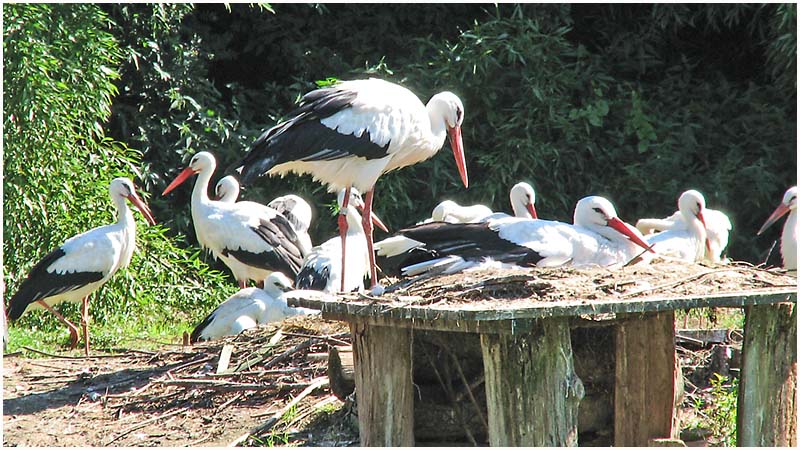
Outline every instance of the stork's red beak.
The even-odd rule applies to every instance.
[[[162,193],[163,197],[185,181],[190,177],[195,174],[194,170],[190,167],[186,167],[168,186]]]
[[[532,217],[534,219],[538,219],[537,213],[536,212],[535,207],[533,203],[528,203],[526,206],[527,209],[529,213]]]
[[[469,185],[464,153],[460,126],[456,126],[448,129],[448,132],[452,149],[453,151],[458,170],[465,188],[468,188]]]
[[[633,231],[629,226],[616,217],[612,217],[607,224],[617,231],[629,238],[633,242],[645,249],[653,253],[655,253],[652,249],[652,245],[647,244],[645,241],[640,238],[638,234]]]
[[[773,212],[767,219],[760,229],[757,233],[757,235],[761,235],[765,230],[779,219],[790,211],[790,207],[783,203],[781,203]]]
[[[697,214],[697,218],[699,219],[703,226],[706,231],[706,235],[707,233],[707,227],[701,210]],[[711,250],[711,248],[710,241],[707,236],[705,242],[706,251],[707,250],[710,254]]]
[[[151,211],[148,207],[134,191],[127,197],[137,208],[142,214],[146,220],[150,225],[155,225],[156,223]]]

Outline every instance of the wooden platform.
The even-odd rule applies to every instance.
[[[796,329],[791,325],[797,297],[796,278],[780,273],[744,266],[675,266],[636,268],[614,271],[605,270],[543,269],[462,274],[421,281],[377,298],[361,295],[328,296],[315,291],[295,291],[290,295],[289,304],[322,310],[323,317],[349,322],[353,339],[361,444],[365,446],[414,445],[414,417],[413,346],[415,329],[435,333],[465,332],[479,335],[483,356],[489,444],[508,446],[550,446],[577,445],[577,408],[585,393],[582,383],[574,371],[570,326],[575,320],[598,321],[615,329],[614,445],[643,446],[676,437],[675,416],[677,365],[674,344],[674,310],[702,307],[746,307],[747,321],[741,387],[747,390],[740,397],[740,441],[760,445],[784,445],[797,441],[794,398],[796,367]],[[774,370],[770,377],[752,375]]]

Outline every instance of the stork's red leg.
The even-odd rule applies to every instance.
[[[89,318],[88,305],[89,297],[88,295],[82,299],[82,309],[81,320],[83,331],[84,338],[85,342],[85,356],[89,356],[89,350],[90,342],[88,326],[89,322]]]
[[[342,255],[340,279],[341,278],[340,292],[344,292],[345,288],[345,271],[346,249],[346,235],[348,230],[348,226],[346,218],[346,213],[349,202],[350,192],[351,194],[351,188],[347,187],[345,191],[343,203],[340,206],[339,214],[337,219],[341,241],[341,253]]]
[[[367,240],[367,245],[369,257],[370,271],[370,289],[374,288],[377,284],[377,274],[375,262],[375,257],[373,249],[373,235],[372,212],[372,205],[374,188],[367,192],[364,200],[365,202],[365,206],[362,221],[364,230]]]
[[[257,281],[256,285],[258,288],[263,289],[265,285],[265,280],[263,280],[258,282]]]
[[[247,280],[237,280],[240,289],[245,289],[247,286]]]
[[[74,349],[77,345],[79,337],[79,332],[77,327],[65,318],[53,308],[42,300],[36,300],[39,304],[52,313],[63,323],[67,326],[70,332],[70,349]]]

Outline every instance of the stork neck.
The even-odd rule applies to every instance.
[[[194,186],[192,194],[192,203],[200,203],[204,204],[210,202],[207,192],[211,177],[213,173],[213,167],[212,169],[200,171],[197,176],[197,179]]]
[[[117,223],[124,226],[128,226],[134,224],[133,214],[127,203],[125,198],[119,195],[114,195],[112,199],[117,211]]]
[[[348,234],[364,234],[364,231],[361,217],[357,210],[354,206],[348,205],[346,215],[346,219],[348,226]]]
[[[444,119],[444,112],[441,108],[441,102],[432,99],[426,106],[429,119],[430,133],[431,133],[429,137],[431,141],[436,147],[437,149],[443,146],[447,133],[447,126]]]

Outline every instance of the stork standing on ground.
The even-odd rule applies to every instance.
[[[350,199],[345,201],[346,190],[341,190],[337,199],[341,209],[346,207],[346,218],[348,222],[347,259],[348,270],[344,279],[341,263],[342,241],[338,236],[330,239],[319,246],[313,248],[306,258],[296,280],[297,289],[311,289],[334,293],[344,285],[343,292],[349,292],[363,288],[363,280],[369,272],[369,257],[360,216],[356,208],[364,209],[364,203],[356,188],[351,188],[349,193]],[[376,215],[372,214],[371,220],[377,227],[387,231],[385,226]]]
[[[398,233],[408,238],[399,245],[378,243],[378,255],[390,257],[408,253],[408,259],[401,264],[404,274],[410,275],[427,272],[429,268],[444,269],[444,273],[453,273],[489,261],[515,265],[549,267],[568,265],[581,267],[588,266],[609,266],[627,263],[648,247],[636,229],[620,220],[612,204],[603,197],[592,196],[579,200],[574,213],[574,225],[553,221],[508,217],[482,223],[462,224],[430,223],[403,230]],[[417,243],[409,247],[408,242]]]
[[[689,262],[698,262],[704,259],[707,250],[711,253],[710,246],[707,237],[706,224],[704,216],[706,210],[705,206],[706,202],[702,194],[695,190],[689,190],[682,193],[678,200],[678,209],[681,215],[681,219],[685,226],[677,227],[651,235],[645,236],[645,240],[652,245],[654,250],[661,255],[677,258]]]
[[[787,213],[789,214],[782,231],[780,248],[784,267],[788,270],[797,270],[797,236],[798,232],[797,223],[797,201],[798,187],[795,186],[788,189],[785,193],[781,203],[767,219],[756,235],[760,235],[770,226]]]
[[[255,280],[261,282],[273,271],[284,272],[292,277],[296,276],[303,259],[302,246],[290,222],[275,210],[254,202],[222,202],[210,200],[207,194],[208,185],[216,166],[216,161],[212,154],[204,151],[193,156],[188,167],[184,169],[164,191],[162,195],[167,194],[192,176],[198,173],[198,178],[192,191],[191,204],[192,217],[198,241],[202,247],[209,249],[215,257],[220,258],[230,268],[240,287],[245,288],[248,280]]]
[[[110,197],[117,210],[117,223],[98,227],[70,238],[36,264],[10,300],[8,312],[10,320],[16,320],[29,310],[43,308],[50,311],[69,328],[71,339],[70,348],[75,348],[78,341],[78,328],[54,309],[53,305],[62,302],[82,302],[81,322],[85,345],[85,353],[88,357],[90,343],[88,327],[89,319],[88,305],[89,295],[103,285],[120,269],[128,266],[135,248],[135,219],[125,200],[129,199],[139,210],[151,226],[155,221],[148,207],[138,196],[130,179],[122,177],[112,180],[109,186]]]
[[[374,187],[378,178],[384,173],[423,161],[433,156],[443,145],[448,133],[462,182],[468,187],[468,180],[461,136],[461,127],[464,117],[464,108],[459,98],[451,92],[442,92],[434,95],[425,106],[413,92],[399,85],[378,79],[343,81],[308,93],[301,100],[300,105],[286,121],[266,131],[254,142],[246,155],[231,167],[241,168],[242,182],[248,185],[255,177],[265,174],[308,173],[328,186],[330,193],[355,187],[362,192],[366,192],[365,211],[362,221],[366,236],[370,260],[371,287],[377,286],[377,275],[374,261],[371,217]],[[343,250],[347,248],[345,244],[347,229],[346,208],[342,208],[338,221]],[[342,253],[342,268],[344,272],[346,255]]]
[[[247,329],[263,324],[281,321],[286,318],[298,315],[313,314],[319,311],[303,308],[289,307],[281,295],[292,290],[292,281],[281,272],[273,272],[266,278],[263,289],[259,288],[248,288],[238,291],[223,302],[199,324],[195,328],[191,334],[190,342],[194,343],[200,341],[217,339],[224,336],[236,335]]]

